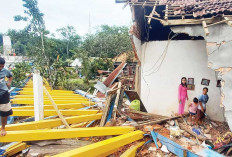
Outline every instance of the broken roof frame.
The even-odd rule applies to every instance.
[[[225,23],[231,27],[232,27],[232,15],[226,15],[218,13],[216,16],[213,16],[209,18],[203,18],[205,17],[198,18],[194,18],[194,12],[191,14],[186,14],[174,15],[174,13],[176,9],[181,7],[181,5],[174,5],[170,4],[170,2],[163,3],[159,0],[149,1],[145,0],[144,2],[133,2],[130,0],[126,1],[126,5],[129,4],[132,6],[138,5],[143,7],[147,6],[154,7],[149,15],[150,16],[146,16],[148,25],[150,25],[152,19],[153,20],[158,20],[164,26],[171,26],[190,25],[202,25],[203,28],[205,32],[206,37],[207,36],[209,35],[209,31],[208,27],[218,24],[220,24]],[[159,13],[156,11],[156,7],[159,6],[165,6],[165,10],[162,11],[165,12],[164,18],[161,18]],[[211,1],[206,1],[202,2],[199,2],[199,4],[202,3],[209,2]],[[190,17],[191,18],[186,18],[186,17]],[[174,18],[176,19],[171,19]]]

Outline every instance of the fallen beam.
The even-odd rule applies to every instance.
[[[75,109],[79,109],[83,108],[90,105],[89,104],[89,103],[84,104],[82,103],[78,103],[74,104],[59,104],[57,105],[59,109],[68,109],[72,108]],[[21,106],[19,107],[12,107],[13,110],[34,110],[34,106]],[[51,105],[44,105],[44,109],[47,110],[45,109],[50,110],[48,109],[52,110],[55,108]],[[91,102],[90,106],[94,105],[96,103]]]
[[[68,116],[73,116],[82,115],[95,114],[101,112],[98,110],[61,110],[59,111],[63,114],[61,115]],[[13,112],[12,116],[34,116],[34,110],[13,110]],[[44,116],[51,116],[58,115],[56,111],[54,110],[44,110]]]
[[[138,143],[132,146],[121,155],[120,157],[135,157],[136,156],[136,152],[138,148],[142,146],[145,142],[141,142],[139,143]]]
[[[12,156],[16,154],[29,147],[26,143],[18,142],[14,142],[13,146],[12,144],[9,148],[7,148],[3,154],[3,156]]]
[[[64,124],[62,122],[59,118],[55,118],[57,119],[42,120],[40,121],[30,122],[15,124],[6,125],[6,129],[7,131],[22,130],[33,130],[37,129],[52,128],[57,127]],[[87,121],[97,120],[101,119],[102,113],[98,113],[98,114],[89,115],[77,116],[69,117],[65,118],[68,124],[75,124],[83,122],[89,122]]]
[[[55,98],[86,98],[82,96],[77,94],[71,94],[73,95],[59,96],[54,95],[52,96],[55,100]],[[32,95],[18,95],[14,96],[14,98],[34,98],[34,96]],[[45,95],[42,97],[47,98],[49,98]]]
[[[123,126],[125,127],[98,127],[86,128],[58,129],[50,129],[36,130],[32,130],[12,131],[8,131],[6,136],[4,136],[0,137],[0,142],[4,142],[23,141],[35,141],[44,140],[63,139],[68,138],[85,137],[100,136],[104,136],[119,135],[127,133],[134,131],[134,127],[127,127]]]
[[[34,104],[34,100],[32,99],[12,99],[11,102],[11,104]],[[89,101],[87,100],[55,100],[55,103],[57,104],[61,104],[68,103],[66,104],[73,103],[89,103]],[[44,105],[51,105],[52,103],[48,100],[44,100]]]
[[[138,128],[140,126],[147,125],[156,124],[168,121],[180,118],[184,116],[188,116],[190,114],[185,114],[181,116],[177,116],[168,118],[164,118],[160,120],[154,120],[142,122],[138,122]]]
[[[69,151],[59,154],[52,156],[55,157],[74,157],[78,156],[82,157],[83,156],[92,157],[96,157],[105,156],[109,155],[114,152],[118,150],[117,149],[123,146],[133,142],[139,140],[143,138],[143,132],[138,130],[139,131],[136,131],[119,136],[115,137],[99,142],[95,143],[82,147]]]
[[[200,136],[195,133],[184,125],[180,123],[179,124],[180,129],[182,129],[189,133],[190,134],[196,137],[200,140],[204,141],[208,138],[201,136]]]

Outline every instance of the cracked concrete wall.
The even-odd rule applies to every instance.
[[[172,30],[176,33],[187,33],[192,36],[203,36],[205,39],[207,43],[206,45],[208,57],[208,67],[216,71],[219,71],[218,76],[222,80],[221,97],[221,106],[223,106],[225,111],[224,115],[229,125],[231,130],[232,130],[232,28],[230,27],[226,24],[217,24],[219,25],[214,25],[208,28],[209,30],[209,35],[205,36],[204,30],[202,26],[198,25],[199,26],[183,26],[173,27]]]
[[[195,90],[188,90],[189,99],[186,103],[185,112],[189,111],[187,105],[191,102],[194,97],[198,97],[202,92],[203,87],[205,87],[201,83],[202,78],[210,79],[209,91],[209,95],[210,99],[207,106],[212,108],[207,110],[207,114],[212,117],[212,119],[220,121],[224,121],[223,112],[225,111],[219,106],[220,102],[220,91],[218,87],[216,87],[216,82],[215,71],[207,67],[207,56],[205,47],[206,43],[204,40],[198,41],[186,40],[176,41],[171,41],[168,45],[168,41],[157,41],[145,42],[142,46],[142,51],[140,56],[141,60],[141,75],[140,79],[141,83],[141,98],[148,112],[158,114],[169,116],[174,112],[177,112],[178,108],[178,88],[180,81],[181,77],[185,76],[189,78],[194,78]],[[156,69],[161,61],[160,62],[160,57],[164,52],[167,47],[167,52],[165,57],[159,69],[156,73]],[[159,61],[156,65],[157,59]]]

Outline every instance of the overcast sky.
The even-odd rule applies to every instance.
[[[92,30],[98,26],[103,24],[114,25],[125,25],[130,26],[131,22],[131,14],[130,9],[128,6],[124,9],[122,9],[125,4],[116,4],[114,0],[38,0],[40,11],[45,14],[44,18],[46,27],[50,32],[55,33],[56,29],[69,25],[75,26],[78,34],[83,35],[88,33],[89,27],[89,14],[90,16],[91,26]],[[23,11],[24,9],[22,5],[22,0],[0,0],[1,4],[0,15],[1,24],[0,25],[0,32],[5,33],[9,29],[21,29],[25,26],[25,22],[15,22],[13,18],[16,15],[23,15]]]

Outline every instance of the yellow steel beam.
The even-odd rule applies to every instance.
[[[55,99],[54,97],[54,100],[59,101],[63,100],[72,101],[73,100],[80,101],[84,100],[82,101],[88,101],[89,99],[83,97],[69,98],[60,98],[56,97]],[[32,97],[30,98],[14,98],[11,100],[31,100],[35,99]],[[48,101],[49,100],[46,96],[44,99],[44,101]]]
[[[120,136],[115,137],[99,142],[82,147],[69,151],[56,155],[52,156],[55,157],[80,157],[85,156],[90,157],[105,156],[110,155],[113,151],[117,151],[117,148],[119,148],[125,145],[141,139],[143,138],[143,132],[138,130],[138,131],[131,132]]]
[[[48,92],[62,92],[73,93],[73,91],[63,90],[48,90]],[[29,91],[33,92],[33,88],[23,88],[19,91]]]
[[[33,130],[37,129],[52,128],[57,127],[63,124],[60,118],[56,118],[56,119],[43,120],[39,121],[29,122],[14,124],[6,125],[6,129],[7,131],[22,130]],[[102,113],[97,113],[99,114],[87,115],[77,116],[69,117],[65,118],[68,124],[73,124],[90,121],[94,120],[98,120],[101,119]]]
[[[86,98],[82,96],[77,94],[71,94],[73,95],[59,96],[53,95],[53,98]],[[34,98],[34,96],[32,95],[17,95],[12,97],[16,98]],[[45,95],[42,97],[47,98],[49,98]]]
[[[65,104],[76,103],[80,103],[87,104],[90,102],[87,100],[55,100],[55,103],[58,104],[63,104],[67,103]],[[11,102],[11,104],[34,104],[34,100],[32,99],[28,100],[27,98],[27,100],[23,99],[25,100],[21,99],[12,99]],[[44,105],[51,105],[51,102],[48,100],[44,100]]]
[[[61,139],[70,138],[83,137],[98,136],[102,136],[119,135],[124,134],[130,132],[134,130],[134,127],[124,126],[123,127],[119,126],[120,127],[99,127],[85,128],[81,128],[61,129],[53,129],[33,130],[13,131],[8,131],[6,136],[4,136],[0,137],[0,142],[4,142],[21,141],[35,141],[44,140]]]
[[[83,115],[94,114],[99,113],[99,110],[60,110],[60,112],[61,112],[63,116],[72,116]],[[13,115],[11,116],[34,116],[34,110],[13,110]],[[57,112],[54,110],[44,110],[44,116],[52,116],[57,115]]]
[[[26,143],[21,142],[17,142],[17,143],[8,148],[4,154],[2,155],[5,156],[12,156],[18,153],[19,152],[20,152],[25,149],[29,147]]]
[[[83,105],[83,103],[78,103],[74,104],[59,104],[57,105],[59,109],[71,109],[69,108],[78,109],[83,108],[90,105],[88,104],[90,103],[87,103]],[[34,106],[21,106],[19,107],[12,107],[13,110],[34,110]],[[55,108],[51,105],[44,105],[44,109],[47,110],[45,109],[50,110]],[[96,103],[91,102],[90,106],[94,105]]]
[[[62,94],[66,95],[73,94],[74,96],[75,93],[71,91],[72,92],[50,92],[48,93],[55,94]],[[33,95],[33,92],[31,91],[18,91],[19,94],[29,95]]]
[[[141,142],[139,143],[138,143],[132,146],[123,153],[120,157],[135,157],[136,156],[136,152],[138,148],[142,146],[145,142]]]

